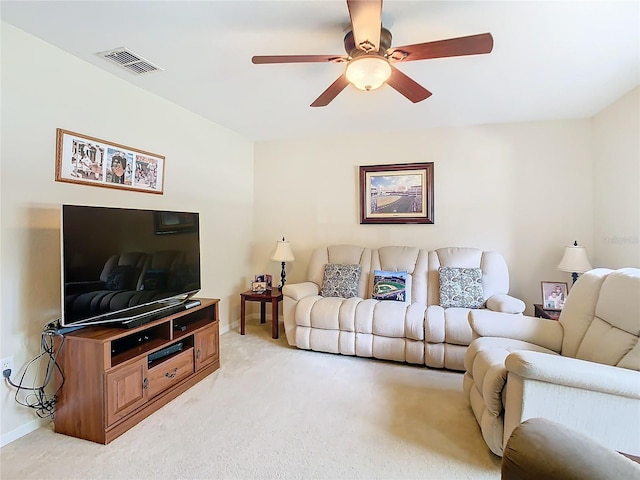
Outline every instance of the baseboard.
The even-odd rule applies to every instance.
[[[227,324],[224,326],[221,325],[220,327],[219,334],[223,334],[231,330],[234,330],[239,328],[239,320],[237,321],[230,323],[232,324]]]
[[[239,331],[240,327],[240,320],[238,319],[225,326],[220,328],[220,334],[233,330]],[[259,312],[255,313],[248,313],[246,316],[246,323],[252,322],[251,323],[259,324],[260,318],[260,313]],[[269,311],[266,316],[266,323],[271,323],[271,316]],[[279,322],[283,322],[282,315],[279,315]]]
[[[43,426],[47,425],[52,420],[48,419],[34,419],[34,420],[23,425],[5,434],[0,437],[0,447],[3,447],[8,444],[32,432]]]

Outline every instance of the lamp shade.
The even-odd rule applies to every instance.
[[[390,76],[392,71],[388,60],[383,57],[375,55],[362,55],[355,58],[348,63],[345,73],[349,82],[359,89],[368,91],[379,88]]]
[[[276,247],[275,251],[271,257],[271,260],[281,262],[292,262],[295,258],[292,251],[290,242],[284,239],[277,241]]]
[[[586,247],[578,246],[577,241],[571,246],[567,246],[565,249],[564,255],[561,261],[557,267],[558,270],[568,272],[583,273],[592,269],[592,267],[588,259],[585,248]]]

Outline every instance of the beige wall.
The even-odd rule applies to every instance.
[[[285,235],[291,242],[297,260],[286,266],[290,282],[303,281],[310,252],[316,246],[345,243],[375,247],[394,244],[436,248],[446,246],[472,246],[500,251],[505,255],[511,271],[511,293],[527,301],[527,313],[532,313],[532,303],[540,301],[540,281],[571,281],[570,274],[555,270],[566,246],[576,240],[585,247],[594,267],[640,266],[640,162],[639,87],[591,119],[434,129],[425,131],[256,143],[255,151],[255,186],[253,270],[278,274],[279,266],[268,260],[277,238]],[[358,165],[435,162],[435,225],[359,225]]]
[[[640,87],[637,87],[594,117],[593,122],[594,127],[593,146],[595,164],[594,175],[594,242],[593,261],[595,265],[616,268],[627,266],[640,267],[640,96]]]
[[[2,103],[0,225],[0,301],[1,357],[14,356],[16,366],[21,367],[38,354],[41,329],[46,323],[60,316],[60,204],[65,203],[174,210],[199,211],[201,220],[202,296],[220,298],[221,327],[223,331],[238,317],[237,295],[251,272],[249,266],[253,208],[253,144],[238,135],[75,58],[2,22]],[[64,128],[166,156],[164,195],[159,195],[54,182],[56,128]],[[13,398],[14,392],[3,385],[0,389],[1,430],[3,444],[33,428],[34,412],[16,404]]]
[[[288,266],[290,282],[304,279],[307,260],[313,248],[320,245],[346,243],[375,247],[394,244],[435,248],[449,246],[468,246],[501,251],[507,259],[512,277],[512,293],[524,299],[532,312],[531,304],[540,299],[540,280],[569,281],[569,275],[555,270],[565,246],[576,238],[592,252],[593,210],[591,124],[589,120],[566,121],[437,129],[427,131],[319,139],[261,142],[255,146],[255,244],[253,262],[255,272],[267,269],[277,273],[277,266],[268,259],[276,239],[284,234],[291,242],[297,259]],[[400,163],[435,162],[435,225],[360,225],[358,204],[358,165]]]

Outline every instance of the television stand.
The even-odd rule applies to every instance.
[[[106,445],[219,368],[219,326],[218,299],[200,299],[202,303],[130,329],[105,325],[87,327],[67,333],[58,343],[59,351],[57,359],[65,378],[54,416],[54,431]]]

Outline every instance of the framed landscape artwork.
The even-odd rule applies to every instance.
[[[367,166],[360,166],[360,224],[434,224],[433,162],[425,163]]]
[[[138,191],[159,194],[163,193],[165,157],[133,148],[77,133],[57,128],[55,181],[65,182]]]

